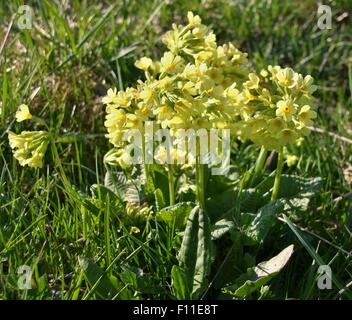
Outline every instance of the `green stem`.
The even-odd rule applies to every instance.
[[[200,164],[198,161],[196,168],[197,174],[196,173],[197,181],[197,195],[199,206],[203,209],[205,209],[205,203],[204,176],[204,164]]]
[[[86,242],[88,233],[87,216],[87,212],[86,208],[82,205],[81,206],[82,219],[83,231],[83,238]]]
[[[145,183],[147,184],[149,177],[149,167],[147,163],[146,165],[146,161],[145,144],[145,138],[143,134],[142,136],[142,150],[143,162],[145,178]]]
[[[170,205],[174,205],[175,203],[175,198],[174,181],[173,169],[172,165],[169,164],[168,167],[168,176],[169,194]]]
[[[250,181],[250,185],[252,186],[255,180],[258,176],[259,174],[262,170],[264,166],[266,160],[267,152],[266,148],[263,146],[262,146],[256,162],[255,168]]]
[[[267,152],[266,148],[263,146],[262,146],[257,160],[255,169],[254,174],[254,176],[257,176],[260,172],[262,169],[264,165],[266,160]]]
[[[107,196],[106,209],[104,213],[104,230],[105,240],[106,258],[106,265],[109,266],[111,262],[111,257],[110,238],[110,199],[109,195]]]
[[[69,180],[66,175],[62,166],[62,165],[58,151],[55,142],[56,144],[56,142],[53,137],[50,138],[51,148],[54,155],[54,160],[55,164],[59,171],[61,175],[61,177],[63,181],[66,186],[67,187],[71,189],[71,185]]]
[[[275,201],[277,198],[279,190],[281,174],[282,174],[283,162],[283,151],[281,147],[280,150],[278,152],[278,161],[275,178],[272,194],[271,201]]]

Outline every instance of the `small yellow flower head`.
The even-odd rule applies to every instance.
[[[191,27],[195,27],[200,25],[201,23],[201,19],[198,15],[194,15],[192,12],[188,12],[187,15],[188,20],[189,22],[189,26]]]
[[[292,88],[296,85],[297,81],[297,74],[290,68],[286,68],[279,71],[278,71],[276,75],[278,82],[280,85],[285,87]]]
[[[13,151],[14,156],[19,162],[21,166],[27,165],[34,168],[41,168],[43,165],[43,158],[47,149],[49,142],[49,136],[48,132],[44,131],[24,131],[17,135],[10,131],[8,135],[9,143]]]
[[[287,121],[289,121],[288,122],[292,120],[292,117],[295,111],[295,108],[293,102],[289,100],[282,100],[277,103],[276,116],[281,117]]]
[[[126,115],[128,116],[127,117],[126,128],[131,128],[136,129],[141,128],[142,124],[143,124],[142,119],[135,114],[130,113]]]
[[[312,95],[317,88],[315,85],[313,85],[314,80],[312,76],[308,75],[303,78],[302,74],[301,76],[300,74],[297,81],[297,86],[300,91],[304,94],[309,96]]]
[[[146,71],[152,66],[153,62],[150,58],[144,57],[140,58],[142,59],[136,61],[135,64],[135,66],[139,69]]]
[[[285,125],[284,121],[280,118],[275,118],[268,121],[268,129],[271,133],[275,134],[284,129]]]
[[[299,159],[296,155],[292,155],[288,154],[284,157],[286,157],[286,163],[288,167],[291,167],[295,165]]]
[[[173,110],[166,105],[162,105],[155,110],[154,111],[154,115],[156,115],[159,122],[164,122],[162,121],[168,120],[172,118],[174,114]]]
[[[117,90],[116,88],[112,89],[110,87],[107,92],[107,96],[103,97],[102,102],[106,105],[113,104],[117,103]]]
[[[259,81],[260,81],[259,77],[255,74],[254,73],[250,73],[248,77],[249,77],[249,81],[245,82],[244,85],[246,88],[251,89],[258,89],[259,87]]]
[[[247,138],[252,140],[256,144],[265,146],[268,149],[277,149],[287,144],[295,142],[297,138],[307,135],[310,132],[307,126],[311,126],[317,115],[313,108],[313,98],[311,94],[315,89],[313,83],[313,79],[310,75],[304,77],[300,74],[295,72],[290,68],[282,68],[279,66],[270,66],[265,70],[261,70],[260,75],[248,74],[248,81],[243,83],[244,90],[239,94],[242,96],[240,114],[244,122],[237,126],[238,131],[242,138]]]
[[[134,226],[132,226],[130,230],[130,232],[136,234],[140,233],[140,229],[138,227]]]
[[[176,56],[172,53],[170,52],[166,52],[160,61],[161,65],[161,72],[170,73],[168,74],[176,73],[180,71],[182,67],[182,59],[180,56]]]
[[[23,104],[19,106],[19,110],[16,113],[16,118],[17,122],[21,122],[25,120],[30,120],[32,118],[32,114],[31,114],[27,105]]]
[[[149,87],[145,87],[140,94],[140,98],[144,100],[145,103],[149,103],[153,101],[156,97],[156,93],[153,89]]]
[[[281,145],[283,145],[290,144],[295,142],[297,138],[297,133],[294,131],[290,129],[283,129],[277,134],[277,138],[279,141]]]
[[[312,111],[310,106],[308,105],[304,105],[301,109],[298,114],[298,118],[302,125],[305,126],[310,126],[313,124],[313,120],[311,119],[315,119],[317,117],[317,113],[314,111]]]
[[[126,205],[126,216],[127,220],[125,222],[129,223],[130,225],[132,224],[131,232],[135,233],[139,233],[140,229],[133,224],[137,224],[141,222],[146,221],[151,213],[151,209],[150,208],[145,206],[141,207],[138,203],[134,203],[128,202]]]

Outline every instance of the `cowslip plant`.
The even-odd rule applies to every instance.
[[[184,154],[174,147],[170,154],[165,146],[159,147],[153,155],[156,163],[168,173],[167,179],[169,200],[169,207],[165,203],[164,194],[159,188],[151,191],[156,204],[149,207],[147,201],[142,204],[139,195],[136,202],[128,201],[124,205],[125,215],[121,215],[132,234],[143,234],[142,225],[147,223],[156,208],[155,218],[166,222],[172,231],[184,231],[178,256],[179,265],[172,268],[171,276],[174,294],[177,298],[201,298],[206,294],[211,265],[214,259],[213,241],[234,229],[234,223],[228,216],[219,218],[210,214],[210,203],[214,209],[229,200],[237,199],[236,210],[251,214],[257,212],[255,218],[243,215],[248,223],[246,231],[246,245],[262,242],[266,235],[272,218],[288,204],[279,197],[280,178],[288,187],[291,180],[282,174],[285,155],[288,166],[298,160],[287,152],[287,145],[303,141],[317,115],[312,95],[316,88],[313,84],[313,78],[279,66],[269,66],[257,73],[250,66],[246,54],[230,43],[219,45],[212,30],[202,24],[200,17],[189,12],[187,25],[173,25],[171,30],[161,39],[167,48],[158,61],[145,56],[135,62],[135,66],[144,72],[145,80],[138,80],[136,85],[119,91],[111,87],[102,101],[106,108],[105,126],[107,131],[106,136],[113,147],[104,157],[104,163],[108,166],[119,166],[132,181],[133,168],[129,162],[130,155],[129,140],[125,136],[132,130],[138,130],[141,134],[143,147],[149,143],[146,138],[146,122],[150,122],[155,130],[165,129],[170,132],[169,146],[173,147],[179,141],[178,130],[226,130],[230,130],[233,137],[241,141],[248,139],[261,148],[252,177],[253,182],[263,168],[268,149],[278,152],[278,162],[274,181],[268,177],[254,191],[246,189],[244,184],[234,193],[234,182],[223,188],[205,190],[205,184],[209,179],[205,172],[205,165],[201,161],[200,140],[196,141],[196,154],[194,160],[189,153]],[[27,105],[21,105],[16,115],[17,122],[32,120],[46,126],[49,131],[24,131],[19,134],[9,132],[8,138],[15,157],[21,165],[36,168],[42,167],[44,156],[50,142],[56,154],[55,141],[72,142],[69,138],[61,139],[53,134],[43,120],[32,115]],[[256,281],[258,270],[253,268],[251,276],[242,277],[233,289],[242,297],[271,279],[272,275]],[[143,181],[156,180],[163,175],[146,161],[147,155],[143,149]],[[176,204],[176,190],[196,190],[197,206],[191,201]],[[301,196],[295,189],[289,197],[300,204]],[[186,156],[189,163],[180,165],[177,160]],[[100,196],[93,205],[104,207]],[[109,230],[109,215],[105,219],[105,230]],[[194,179],[195,189],[186,183],[190,179]],[[271,196],[269,203],[262,203],[268,196],[270,190]],[[61,167],[61,172],[66,181],[65,173]],[[138,186],[142,189],[143,184],[140,180]],[[305,182],[295,179],[301,184],[305,186]],[[235,147],[234,138],[230,147]],[[307,193],[311,186],[307,183]]]
[[[288,144],[299,142],[309,133],[309,129],[317,115],[314,108],[312,95],[316,88],[313,84],[313,78],[279,66],[269,66],[257,73],[249,67],[246,53],[241,52],[231,44],[218,45],[214,33],[202,23],[198,16],[188,13],[188,25],[174,26],[162,39],[168,50],[157,62],[145,56],[135,62],[135,66],[144,71],[145,81],[138,80],[136,88],[127,88],[124,92],[109,88],[107,96],[103,98],[107,113],[105,125],[108,131],[107,136],[116,149],[109,152],[107,158],[111,165],[114,161],[125,167],[128,156],[124,148],[127,143],[123,136],[124,132],[132,128],[144,129],[143,122],[152,120],[157,128],[169,129],[177,142],[177,129],[230,129],[232,134],[241,140],[249,139],[261,148],[251,181],[256,178],[264,165],[268,149],[278,151],[278,162],[272,190],[271,201],[267,208],[260,211],[256,221],[249,234],[264,237],[267,227],[263,214],[270,211],[270,217],[283,208],[283,202],[276,203],[284,161]],[[204,165],[200,164],[199,145],[196,156],[195,177],[198,204],[189,215],[179,255],[179,266],[174,266],[172,273],[174,292],[177,298],[200,298],[206,289],[212,259],[209,221],[205,199],[205,184]],[[155,159],[159,164],[167,166],[169,184],[170,206],[174,205],[175,201],[174,189],[175,183],[173,171],[176,166],[167,164],[168,154],[165,148],[156,151]],[[175,162],[180,155],[173,149],[171,156]],[[229,230],[230,221],[225,220],[225,233]],[[293,161],[292,156],[288,163]]]
[[[50,139],[48,132],[44,131],[24,131],[17,135],[12,132],[9,132],[8,137],[10,146],[13,150],[14,157],[19,161],[20,165],[24,166],[27,165],[33,168],[41,168],[43,165],[43,158],[47,149]]]
[[[118,91],[109,88],[107,96],[103,98],[107,114],[105,124],[107,128],[109,141],[115,146],[115,158],[121,166],[125,166],[127,155],[122,149],[126,144],[126,140],[122,139],[125,132],[132,128],[144,131],[143,121],[154,121],[158,128],[170,129],[171,135],[177,139],[176,129],[206,129],[215,128],[220,129],[231,128],[236,119],[240,120],[241,87],[248,74],[248,66],[247,55],[236,48],[231,44],[217,45],[214,33],[207,27],[201,23],[201,19],[188,12],[188,24],[184,26],[175,26],[162,38],[168,49],[158,62],[144,56],[135,63],[136,67],[144,71],[146,81],[139,80],[136,88],[128,88],[124,91]],[[198,153],[195,160],[197,174],[198,198],[200,205],[204,207],[203,167],[200,163]],[[173,166],[168,165],[170,185],[170,203],[174,204]],[[160,148],[156,152],[155,159],[160,163],[166,162],[167,150]],[[171,156],[176,160],[180,155],[177,151],[173,151]]]
[[[268,66],[268,68],[261,70],[260,74],[252,73],[249,74],[248,79],[244,84],[244,104],[242,109],[243,121],[236,123],[238,136],[252,140],[256,144],[263,147],[259,159],[258,170],[263,165],[262,156],[265,157],[265,150],[276,150],[278,153],[278,161],[277,176],[273,191],[272,200],[276,199],[279,186],[279,182],[284,158],[283,149],[287,145],[301,141],[302,137],[308,135],[310,131],[307,127],[312,125],[314,120],[317,116],[312,95],[316,88],[313,84],[313,79],[310,75],[304,76],[294,71],[290,68],[282,68],[279,66]]]

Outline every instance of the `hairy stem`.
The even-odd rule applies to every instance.
[[[275,178],[272,194],[271,200],[274,201],[276,200],[278,195],[280,183],[281,173],[282,175],[283,159],[283,151],[281,147],[280,150],[278,152],[278,161]]]
[[[168,167],[168,176],[169,194],[169,199],[170,205],[174,205],[175,203],[175,198],[174,181],[173,166],[169,164]]]

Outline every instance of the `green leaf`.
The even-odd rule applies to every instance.
[[[215,194],[209,198],[206,202],[206,206],[207,210],[209,213],[209,217],[213,223],[214,222],[215,222],[230,215],[232,209],[236,207],[235,206],[236,194],[234,190],[228,190],[224,192],[219,194]]]
[[[313,195],[319,191],[322,185],[323,180],[319,177],[311,178],[305,178],[297,176],[289,175],[282,175],[280,179],[280,187],[278,195],[278,198],[295,198],[301,194],[309,192]],[[275,177],[273,176],[269,176],[259,185],[257,186],[257,190],[261,195],[265,196],[270,193],[273,186]]]
[[[110,299],[114,297],[120,291],[119,298],[122,299],[131,299],[132,295],[127,287],[123,290],[123,286],[119,280],[115,277],[106,273],[97,265],[91,260],[85,257],[79,257],[79,263],[80,267],[84,273],[86,281],[90,284],[91,288],[90,294],[95,293],[102,299]]]
[[[102,185],[93,184],[90,188],[92,194],[94,198],[98,199],[100,196],[104,201],[109,195],[110,199],[112,199],[119,200],[118,196],[110,189]]]
[[[204,210],[197,206],[191,211],[188,219],[183,239],[178,257],[180,267],[186,273],[187,284],[190,289],[192,299],[199,299],[204,292],[208,283],[207,276],[209,275],[211,264],[211,250],[212,246],[211,239],[211,235],[209,219]]]
[[[248,269],[247,273],[239,278],[238,281],[241,282],[245,281],[234,293],[235,296],[243,298],[247,296],[254,291],[259,289],[277,275],[287,263],[293,253],[294,245],[290,245],[283,250],[276,256],[267,261],[259,263],[256,267]]]
[[[211,235],[213,240],[219,239],[220,238],[225,234],[230,231],[234,228],[234,222],[226,219],[222,219],[222,220],[217,221],[213,227],[212,228]]]
[[[155,200],[156,210],[159,211],[163,208],[165,207],[165,200],[162,192],[159,188],[154,191]]]
[[[128,186],[127,179],[124,173],[119,171],[115,172],[108,170],[105,175],[104,182],[104,186],[110,190],[116,195],[119,197],[123,198],[125,195]]]
[[[156,217],[160,220],[172,225],[174,224],[175,228],[181,229],[179,228],[181,228],[185,225],[187,217],[191,211],[194,204],[190,202],[181,202],[175,205],[166,207],[162,209],[157,213]]]
[[[262,243],[272,226],[275,221],[277,216],[281,213],[286,202],[284,199],[279,199],[274,202],[270,203],[259,209],[257,214],[249,226],[246,230],[246,235],[256,243]]]
[[[239,198],[240,206],[240,211],[243,212],[255,212],[260,208],[265,205],[268,201],[268,198],[263,197],[263,194],[260,194],[256,189],[252,188],[248,189],[246,189],[242,190],[242,191]]]
[[[184,271],[178,266],[174,265],[171,270],[172,286],[174,296],[179,300],[186,300],[190,299],[190,291],[188,287],[188,283],[186,275]]]
[[[81,202],[83,206],[96,216],[99,216],[100,212],[100,209],[96,206],[89,200],[87,199],[83,199],[82,202]]]
[[[286,223],[298,239],[300,242],[305,248],[312,258],[317,262],[319,266],[327,264],[324,261],[316,252],[305,238],[303,234],[296,228],[287,216],[283,215],[285,223]],[[336,278],[338,277],[332,277],[332,280],[336,287],[340,290],[342,290],[345,286]],[[352,295],[346,290],[344,292],[349,299],[352,299]]]

